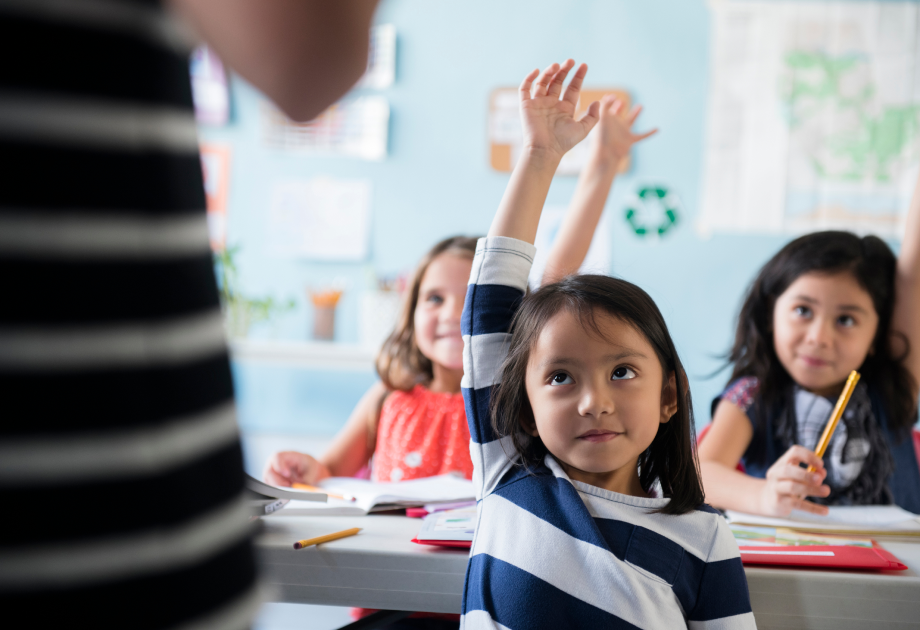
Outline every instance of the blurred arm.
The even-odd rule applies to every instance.
[[[369,29],[378,0],[169,0],[171,6],[220,57],[227,65],[270,98],[293,120],[311,120],[347,92],[363,74],[367,66]]]

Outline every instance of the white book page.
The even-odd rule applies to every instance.
[[[788,527],[792,528],[816,525],[818,529],[837,530],[841,529],[875,531],[920,531],[920,522],[918,516],[897,506],[831,506],[827,516],[820,516],[794,510],[789,518],[777,518],[754,515],[728,510],[727,515],[730,523],[739,523],[777,527]]]
[[[319,482],[319,487],[333,494],[341,495],[347,499],[341,499],[330,496],[327,503],[323,504],[300,501],[292,501],[278,514],[283,515],[366,515],[375,505],[386,504],[397,504],[401,506],[418,506],[443,502],[453,502],[474,499],[475,493],[472,482],[461,477],[450,475],[432,477],[401,482],[380,483],[354,478],[332,477]]]

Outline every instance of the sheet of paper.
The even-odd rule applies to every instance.
[[[476,495],[471,481],[455,475],[441,475],[401,482],[374,482],[367,480],[342,477],[328,478],[319,483],[322,488],[336,493],[358,497],[370,496],[376,499],[377,503],[408,502],[423,504],[438,502],[452,502],[470,499]]]
[[[201,124],[212,125],[225,125],[229,119],[229,92],[226,73],[222,62],[210,48],[205,45],[201,45],[192,52],[190,59],[190,76],[196,117],[196,121]]]
[[[342,155],[377,161],[386,158],[390,109],[387,99],[379,95],[366,95],[341,101],[332,106],[315,119],[305,123],[294,123],[267,101],[262,104],[262,133],[264,142],[272,148],[311,153]]]
[[[858,531],[875,532],[898,531],[920,533],[920,521],[917,516],[897,506],[831,506],[828,515],[823,517],[802,512],[794,511],[790,518],[777,518],[746,514],[730,510],[726,512],[729,522],[733,525],[740,524],[765,527],[806,528],[821,531]]]
[[[869,548],[873,546],[872,540],[868,537],[858,538],[820,534],[808,532],[800,532],[786,528],[759,527],[739,525],[729,525],[738,545],[746,547],[757,546],[771,547],[782,546],[852,546]]]
[[[454,540],[471,541],[474,536],[478,509],[474,506],[465,508],[434,513],[424,519],[422,528],[417,536],[418,540]]]
[[[268,221],[268,243],[271,254],[282,257],[294,257],[330,261],[362,261],[367,258],[370,232],[370,211],[371,183],[367,180],[349,180],[326,177],[318,177],[307,180],[276,181],[272,187]]]
[[[801,233],[824,229],[844,229],[888,235],[901,234],[916,176],[920,151],[920,12],[913,2],[713,2],[710,77],[703,200],[698,229],[703,235],[715,232]]]
[[[245,476],[245,487],[250,491],[262,497],[269,497],[275,499],[281,499],[305,502],[309,502],[313,504],[326,502],[327,497],[321,493],[317,493],[295,489],[288,487],[283,488],[267,484],[247,474]]]
[[[534,244],[537,249],[529,278],[530,287],[534,290],[539,287],[545,270],[549,252],[558,233],[567,210],[566,206],[549,205],[543,208]],[[609,212],[605,211],[601,216],[589,248],[579,272],[609,275],[611,268],[611,227],[609,217]]]
[[[370,31],[368,67],[360,81],[356,84],[356,88],[382,89],[391,86],[395,80],[396,54],[396,27],[392,24],[374,25]]]

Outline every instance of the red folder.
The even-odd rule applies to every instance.
[[[472,541],[444,540],[421,540],[414,538],[410,541],[422,545],[427,545],[460,548],[470,549],[472,545]]]
[[[803,545],[799,546],[739,546],[743,565],[763,565],[821,568],[887,570],[904,570],[908,568],[889,552],[878,546],[870,547],[844,546],[824,546]]]

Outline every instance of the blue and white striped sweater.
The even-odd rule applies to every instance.
[[[508,438],[496,439],[488,414],[491,387],[498,382],[508,347],[510,322],[523,296],[535,249],[532,245],[511,238],[496,237],[479,240],[461,323],[465,343],[463,389],[471,436],[470,446],[480,511],[465,585],[461,628],[468,630],[483,628],[681,628],[755,628],[745,577],[736,543],[723,519],[707,505],[681,516],[648,513],[666,504],[668,499],[648,499],[619,494],[570,479],[550,454],[540,469],[529,474],[512,462],[514,450]]]

